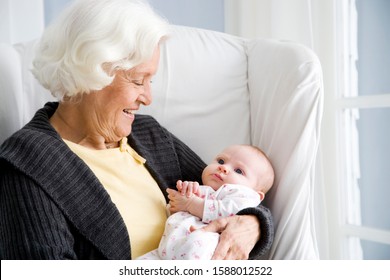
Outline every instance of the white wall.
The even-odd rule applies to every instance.
[[[44,29],[44,20],[43,18],[44,12],[43,0],[0,0],[0,42],[7,43],[14,43],[31,40],[38,37]]]

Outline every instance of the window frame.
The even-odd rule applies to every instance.
[[[390,93],[367,96],[358,96],[358,89],[357,80],[358,75],[356,67],[357,53],[357,14],[355,0],[335,1],[336,16],[335,21],[335,49],[336,55],[335,66],[335,77],[336,91],[332,100],[328,100],[327,107],[328,114],[324,115],[324,123],[334,122],[333,136],[325,134],[325,139],[334,138],[336,142],[333,152],[334,158],[339,164],[335,165],[337,170],[327,165],[324,170],[334,170],[330,174],[334,174],[338,179],[334,188],[334,196],[328,195],[328,201],[332,199],[338,202],[335,211],[330,211],[329,221],[330,225],[329,244],[336,244],[330,251],[330,259],[363,259],[364,255],[359,240],[364,240],[386,244],[390,244],[390,231],[363,226],[360,219],[360,194],[358,180],[360,176],[359,165],[359,156],[358,152],[359,144],[356,122],[359,118],[359,109],[374,108],[390,108]]]

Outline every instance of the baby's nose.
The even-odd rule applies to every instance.
[[[228,174],[228,170],[224,165],[220,165],[219,168],[220,171],[225,174]]]

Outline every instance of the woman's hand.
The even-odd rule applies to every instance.
[[[257,217],[250,215],[237,215],[215,220],[201,230],[220,233],[220,239],[212,259],[235,260],[248,260],[249,254],[257,242],[260,238],[260,226]]]

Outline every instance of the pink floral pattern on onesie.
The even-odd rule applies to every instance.
[[[191,225],[198,229],[204,226],[217,218],[235,215],[240,210],[250,207],[257,207],[260,203],[260,197],[255,191],[245,186],[225,184],[215,191],[210,187],[206,186],[200,186],[203,195],[205,200],[202,220],[186,212],[178,212],[172,215],[167,219],[166,226],[163,236],[160,242],[159,248],[145,255],[140,257],[140,259],[169,259],[173,260],[188,259],[211,259],[219,240],[219,234],[215,233],[198,230],[192,232],[188,231]]]

